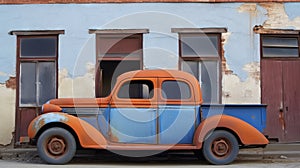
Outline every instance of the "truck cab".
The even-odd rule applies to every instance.
[[[53,164],[64,164],[70,161],[78,148],[99,149],[115,151],[149,151],[182,150],[191,150],[198,154],[203,154],[204,158],[212,164],[230,164],[236,157],[240,147],[248,147],[253,146],[262,147],[268,144],[268,141],[262,133],[265,126],[265,105],[241,105],[237,106],[221,105],[203,105],[201,90],[198,81],[191,75],[185,72],[173,70],[139,70],[125,73],[119,76],[114,88],[108,97],[100,98],[72,98],[54,99],[43,105],[42,114],[32,121],[28,129],[29,136],[37,146],[39,155],[45,162]]]

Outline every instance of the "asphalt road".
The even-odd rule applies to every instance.
[[[111,162],[103,162],[105,163],[99,162],[85,163],[77,162],[73,162],[67,165],[50,165],[37,163],[19,162],[14,161],[0,160],[0,167],[7,168],[53,168],[51,167],[59,168],[61,167],[66,168],[82,168],[80,167],[89,168],[104,168],[127,167],[133,167],[131,168],[140,167],[153,167],[176,168],[176,167],[180,168],[184,167],[185,168],[189,167],[191,168],[195,167],[200,168],[198,167],[205,168],[215,167],[222,168],[260,168],[258,167],[267,168],[296,168],[300,167],[300,162],[293,161],[285,162],[280,162],[272,161],[268,163],[268,162],[258,160],[246,161],[237,161],[229,165],[216,166],[208,165],[209,164],[198,162],[200,163],[190,162],[155,162],[151,163],[147,162],[136,163],[128,162],[119,162],[115,163]]]
[[[210,165],[206,162],[202,160],[199,161],[198,159],[190,155],[183,154],[156,156],[157,157],[139,158],[134,158],[120,157],[116,155],[107,154],[103,155],[101,153],[96,155],[80,155],[74,158],[69,164],[65,165],[48,165],[42,162],[36,153],[28,153],[23,156],[12,157],[2,158],[0,161],[0,168],[53,168],[51,167],[60,168],[82,168],[80,167],[89,168],[104,168],[127,167],[146,167],[150,167],[177,168],[175,167],[182,168],[191,168],[195,167],[208,168],[212,167],[223,168],[271,168],[296,168],[300,167],[300,158],[273,158],[251,157],[239,156],[236,161],[229,165],[216,166]]]

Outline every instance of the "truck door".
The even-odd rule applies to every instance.
[[[199,106],[196,106],[195,103],[194,94],[188,81],[181,80],[177,79],[171,79],[165,78],[159,80],[160,88],[158,99],[159,107],[158,114],[159,140],[159,144],[192,144],[194,132],[196,128],[200,121],[199,115]]]
[[[147,78],[148,79],[129,80],[120,82],[120,86],[117,86],[112,98],[110,114],[110,124],[109,137],[110,141],[114,142],[123,143],[136,143],[157,144],[157,139],[156,135],[157,125],[156,127],[157,121],[156,119],[157,115],[157,97],[155,91],[156,78],[151,79]]]

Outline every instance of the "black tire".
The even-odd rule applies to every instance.
[[[207,138],[204,142],[202,148],[203,155],[206,160],[210,163],[216,165],[223,165],[228,164],[234,161],[236,158],[238,154],[239,150],[239,145],[237,140],[235,136],[229,132],[227,131],[221,130],[217,130],[209,134]]]
[[[68,131],[62,128],[54,127],[44,131],[38,139],[37,146],[38,153],[41,159],[47,163],[50,164],[65,164],[69,162],[73,157],[75,155],[76,149],[76,142],[72,134]]]

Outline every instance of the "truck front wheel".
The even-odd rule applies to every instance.
[[[229,132],[228,131],[220,130],[216,130],[211,133],[204,142],[202,148],[203,155],[207,161],[211,163],[211,164],[220,165],[228,164],[235,160],[239,151],[239,145],[237,140],[235,136]]]
[[[73,157],[75,155],[76,149],[76,142],[72,134],[68,131],[62,128],[55,127],[57,128],[51,128],[43,132],[39,138],[38,137],[37,147],[38,153],[41,159],[50,164],[65,164],[69,162]]]

